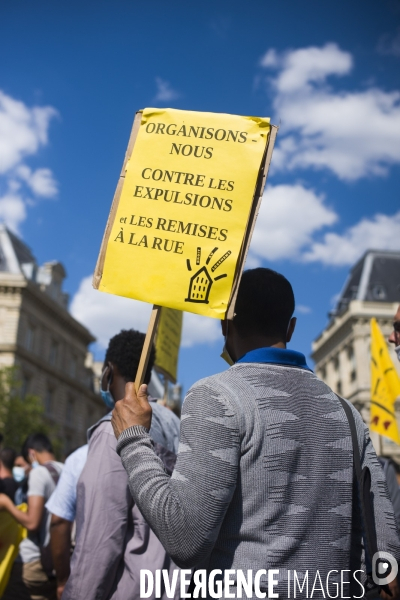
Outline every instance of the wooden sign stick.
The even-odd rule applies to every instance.
[[[143,382],[147,368],[150,354],[156,332],[161,314],[161,307],[157,305],[153,305],[153,307],[141,355],[135,381],[135,389],[138,394],[139,389]]]

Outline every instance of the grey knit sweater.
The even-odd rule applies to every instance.
[[[255,363],[240,363],[220,374],[199,381],[189,390],[183,406],[178,459],[172,478],[168,477],[153,450],[149,435],[143,427],[132,427],[121,434],[117,448],[129,477],[130,490],[142,513],[174,561],[181,567],[192,567],[207,560],[209,569],[279,569],[279,593],[281,598],[288,597],[286,582],[289,570],[300,575],[308,571],[311,580],[318,569],[323,580],[330,570],[365,569],[358,503],[353,487],[352,445],[349,426],[343,409],[335,393],[311,372],[294,367]],[[400,560],[398,533],[382,470],[374,452],[367,429],[354,408],[362,464],[370,468],[379,549],[389,552]],[[315,592],[313,598],[323,597],[322,593]],[[361,595],[358,585],[353,593]],[[307,596],[297,592],[297,598]]]

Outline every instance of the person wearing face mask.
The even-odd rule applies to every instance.
[[[24,459],[22,455],[19,455],[15,458],[13,470],[13,475],[14,479],[18,482],[18,488],[15,495],[14,502],[17,506],[23,503],[27,503],[28,483],[28,479],[29,473],[32,468],[30,464]]]
[[[16,492],[18,488],[18,482],[14,479],[13,467],[16,454],[14,450],[10,448],[3,448],[0,452],[0,493],[6,494],[9,498],[13,500]]]
[[[111,424],[111,411],[87,432],[89,446],[86,462],[76,488],[76,545],[71,559],[70,574],[62,594],[62,600],[135,600],[140,598],[140,569],[167,569],[172,578],[172,572],[176,567],[136,506],[129,491],[127,474],[116,451],[116,443]],[[144,341],[146,335],[134,330],[123,330],[110,340],[106,354],[100,384],[102,398],[109,411],[114,407],[116,401],[124,397],[126,383],[135,380]],[[168,473],[172,472],[178,447],[179,433],[179,419],[169,410],[152,399],[154,418],[150,434],[153,446]],[[149,383],[155,356],[153,347],[144,380]],[[161,598],[166,600],[167,596],[164,590]],[[179,598],[179,585],[175,597]]]
[[[9,582],[4,594],[1,600],[56,600],[56,580],[51,575],[47,560],[50,538],[49,530],[50,520],[50,515],[45,506],[55,488],[63,467],[62,463],[56,462],[51,442],[44,434],[38,433],[29,436],[24,443],[22,450],[22,455],[32,468],[29,474],[27,495],[28,503],[27,513],[20,512],[7,496],[0,494],[0,509],[6,510],[22,525],[28,530],[28,535],[21,543],[19,547],[19,554],[13,566]]]

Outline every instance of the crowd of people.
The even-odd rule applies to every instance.
[[[314,375],[303,354],[287,348],[296,326],[292,286],[282,275],[268,269],[253,269],[243,273],[233,321],[222,321],[224,355],[232,366],[222,373],[200,380],[190,389],[183,404],[181,423],[176,415],[146,393],[155,357],[152,349],[144,381],[138,391],[134,386],[145,335],[133,330],[123,330],[109,341],[100,383],[101,395],[109,412],[88,430],[87,443],[70,454],[63,465],[56,460],[50,440],[41,432],[27,437],[20,454],[7,447],[0,450],[0,518],[3,510],[27,530],[12,569],[2,600],[135,600],[143,597],[143,573],[163,573],[144,597],[177,599],[206,589],[207,597],[240,597],[238,573],[261,573],[251,584],[250,596],[288,598],[293,590],[297,598],[362,597],[361,588],[372,597],[400,599],[397,578],[381,578],[378,590],[368,524],[360,507],[362,493],[357,480],[354,453],[358,453],[361,467],[370,474],[371,511],[374,523],[372,536],[380,552],[389,553],[395,563],[400,561],[400,493],[396,473],[398,466],[389,459],[378,460],[360,414]],[[327,595],[322,585],[310,597],[308,588],[291,588],[293,573],[315,577],[340,585],[340,596]],[[389,341],[395,344],[400,361],[400,306]],[[217,593],[203,584],[202,574],[216,573],[221,585]],[[269,571],[277,573],[273,597]],[[355,579],[342,577],[343,572],[360,573]],[[358,441],[352,441],[352,426]],[[26,512],[17,507],[26,502]]]

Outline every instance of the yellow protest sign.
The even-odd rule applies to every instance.
[[[27,537],[27,530],[21,525],[6,511],[0,511],[0,598],[2,597],[7,586],[15,559],[18,555],[20,542]],[[28,506],[24,503],[16,507],[26,514]]]
[[[155,368],[163,374],[168,379],[176,384],[177,376],[178,358],[181,338],[183,314],[182,311],[162,307],[157,333],[156,342],[156,353]]]
[[[102,291],[180,310],[217,318],[224,318],[240,274],[263,188],[277,128],[270,125],[269,119],[223,114],[148,108],[140,112],[135,120],[125,162],[114,199],[93,281],[94,286]]]
[[[400,379],[396,371],[389,353],[386,341],[377,323],[375,317],[371,321],[371,399],[370,422],[370,429],[393,440],[400,445],[399,427],[397,423],[394,404],[397,397],[400,396]]]

